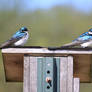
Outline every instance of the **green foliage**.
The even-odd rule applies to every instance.
[[[25,45],[35,46],[39,45],[40,46],[60,46],[66,43],[70,42],[82,33],[88,31],[88,29],[92,27],[92,14],[87,14],[80,12],[79,12],[75,10],[70,7],[55,7],[50,10],[39,10],[32,12],[31,11],[26,13],[20,13],[14,10],[15,11],[0,11],[0,43],[4,42],[5,41],[11,37],[13,33],[14,33],[22,26],[27,26],[30,32],[30,37],[28,43]],[[1,55],[0,56],[0,88],[0,92],[22,92],[22,83],[5,83],[4,72],[2,60]],[[32,26],[32,30],[31,28]]]

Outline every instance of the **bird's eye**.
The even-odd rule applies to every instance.
[[[23,28],[22,31],[28,31],[27,28]]]
[[[25,27],[23,27],[19,30],[21,30],[21,32],[24,32],[29,30]]]

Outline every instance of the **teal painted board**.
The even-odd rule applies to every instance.
[[[42,88],[43,82],[43,58],[38,58],[37,61],[37,92],[43,92],[43,86]]]
[[[44,75],[46,85],[45,86],[45,92],[53,92],[53,88],[54,90],[53,85],[53,72],[54,74],[53,68],[54,70],[53,65],[54,67],[53,62],[53,57],[46,57],[45,60],[45,66],[42,67],[46,67],[45,72],[45,77]]]
[[[38,63],[37,68],[38,66],[37,70],[38,68],[37,73],[38,71],[37,76],[38,76],[37,79],[37,92],[60,92],[60,82],[59,84],[60,77],[60,73],[59,75],[60,71],[60,59],[59,58],[51,57],[43,57],[41,58],[37,58],[37,65]]]

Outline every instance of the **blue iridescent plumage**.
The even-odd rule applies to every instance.
[[[86,32],[84,33],[79,36],[77,36],[79,37],[74,40],[72,41],[75,41],[83,37],[88,35],[88,32]]]
[[[92,28],[88,30],[90,31],[88,32],[86,32],[82,34],[77,38],[74,40],[73,41],[79,40],[83,41],[87,40],[92,39],[92,35],[89,34],[89,32],[92,32]]]
[[[26,36],[26,33],[21,31],[26,29],[26,27],[23,27],[15,33],[12,37],[13,38],[19,38],[24,36],[25,34]]]
[[[21,33],[21,31],[17,31],[12,37],[13,38],[19,38],[23,37],[26,33]]]
[[[92,38],[92,36],[86,35],[85,36],[78,38],[75,40],[84,41],[91,40]]]

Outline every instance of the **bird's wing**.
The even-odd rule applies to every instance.
[[[88,41],[92,40],[92,36],[86,35],[84,36],[78,37],[77,39],[73,40],[73,42],[63,45],[62,47],[68,47],[81,46],[79,45],[86,42],[90,42]]]
[[[14,42],[15,43],[17,41],[21,39],[21,37],[19,38],[12,38],[8,40],[2,44],[1,43],[0,48],[3,48],[8,46],[12,46]]]
[[[16,34],[15,34],[8,40],[4,43],[0,45],[0,48],[5,48],[3,47],[11,46],[16,42],[22,38],[27,34],[25,33],[16,32]]]
[[[16,32],[12,37],[13,38],[20,38],[26,35],[27,34],[23,32],[22,34],[20,31]]]
[[[78,46],[84,42],[78,41],[73,41],[73,42],[66,44],[60,47],[71,47]]]

